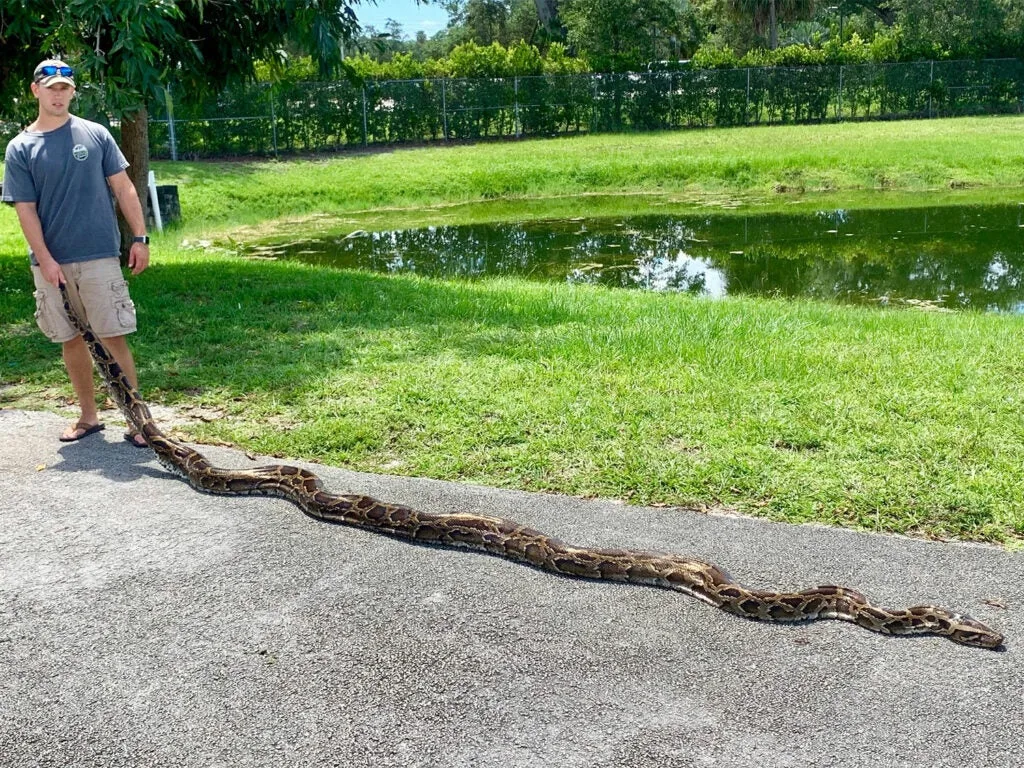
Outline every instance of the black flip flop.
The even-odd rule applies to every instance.
[[[140,445],[135,439],[136,435],[141,437],[141,433],[128,431],[124,433],[124,440],[133,446],[140,449],[149,448],[148,443],[144,442]]]
[[[74,431],[83,430],[82,434],[70,437],[60,436],[59,441],[68,443],[77,441],[87,436],[103,430],[105,427],[103,423],[90,425],[83,422],[79,422],[74,425]]]

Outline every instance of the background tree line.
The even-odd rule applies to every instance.
[[[437,0],[450,16],[449,27],[429,38],[421,31],[411,40],[398,22],[390,21],[382,31],[368,26],[354,40],[354,49],[380,64],[402,55],[419,62],[441,61],[468,42],[484,48],[496,42],[506,48],[525,42],[537,47],[542,56],[556,43],[587,72],[635,71],[649,68],[652,62],[695,60],[720,66],[754,60],[761,64],[782,63],[766,52],[789,47],[788,59],[811,63],[819,50],[835,59],[835,49],[850,41],[869,46],[875,60],[904,61],[931,59],[1023,57],[1024,53],[1024,0]],[[807,49],[805,54],[794,53],[795,48]]]

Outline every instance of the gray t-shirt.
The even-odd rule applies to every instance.
[[[44,239],[54,259],[63,264],[120,255],[120,238],[113,199],[106,179],[128,167],[128,163],[108,130],[101,125],[73,116],[62,127],[46,132],[24,131],[11,140],[6,149],[2,199],[5,203],[36,202]],[[36,259],[30,251],[31,262],[36,265]]]

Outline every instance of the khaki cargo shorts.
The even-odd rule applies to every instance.
[[[137,331],[136,312],[117,257],[100,259],[61,265],[70,302],[79,314],[85,318],[95,333],[102,338],[121,336]],[[36,320],[41,331],[53,342],[64,343],[79,335],[70,322],[64,310],[60,291],[42,277],[41,270],[36,266],[31,266],[35,282]]]

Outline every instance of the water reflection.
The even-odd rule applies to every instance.
[[[642,216],[618,219],[558,220],[507,224],[433,227],[420,230],[352,233],[348,236],[254,247],[252,253],[292,258],[330,266],[452,277],[505,275],[663,291],[679,291],[715,297],[737,294],[820,298],[859,303],[912,301],[931,306],[1015,312],[1024,310],[1024,205],[870,211],[824,211],[809,215],[738,215]]]

